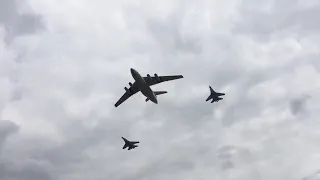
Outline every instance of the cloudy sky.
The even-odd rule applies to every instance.
[[[300,180],[306,177],[312,178],[313,174],[320,170],[320,130],[320,62],[319,58],[320,42],[320,26],[318,20],[320,13],[320,2],[316,0],[167,0],[160,1],[140,0],[114,0],[0,0],[0,180],[178,180]],[[145,103],[144,97],[138,93],[116,109],[114,103],[121,97],[132,78],[129,70],[132,66],[142,74],[174,75],[181,74],[186,78],[153,86],[153,90],[167,90],[168,94],[159,97],[159,104]],[[209,93],[209,84],[217,91],[226,93],[225,99],[215,104],[204,102]],[[123,142],[120,136],[140,141],[140,146],[132,151],[122,150]]]

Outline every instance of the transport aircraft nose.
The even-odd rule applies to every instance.
[[[130,68],[131,73],[133,77],[135,76],[136,72],[133,68]]]

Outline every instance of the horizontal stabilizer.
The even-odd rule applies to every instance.
[[[167,93],[167,91],[154,91],[155,96],[156,95],[159,95]]]
[[[156,91],[152,92],[157,96],[157,95],[166,94],[168,92],[166,91]],[[146,98],[145,102],[146,100],[146,102],[149,101],[149,98]]]
[[[214,99],[210,102],[212,103],[215,102],[218,102],[224,98],[216,98],[218,99]]]

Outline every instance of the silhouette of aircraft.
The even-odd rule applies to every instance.
[[[214,91],[211,86],[209,86],[210,92],[211,93],[207,99],[205,100],[208,101],[211,99],[212,99],[211,103],[216,102],[217,102],[223,99],[224,98],[222,98],[218,96],[222,96],[226,95],[223,93],[219,93]]]
[[[136,81],[133,83],[129,82],[130,88],[129,86],[129,90],[127,87],[124,88],[126,92],[123,95],[120,99],[116,102],[115,107],[117,107],[122,103],[128,99],[130,97],[138,92],[141,92],[146,98],[146,102],[150,100],[151,101],[156,104],[158,104],[157,97],[157,95],[159,95],[167,93],[167,91],[154,91],[149,87],[166,81],[169,81],[179,79],[184,77],[182,75],[164,76],[159,76],[155,73],[153,78],[148,73],[146,77],[142,77],[137,71],[132,68],[130,69],[132,77]]]
[[[126,139],[123,137],[121,138],[123,139],[125,143],[122,149],[124,149],[128,147],[128,151],[129,150],[133,149],[139,146],[135,145],[135,144],[139,143],[139,141],[130,141]]]

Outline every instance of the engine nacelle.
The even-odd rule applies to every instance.
[[[129,89],[126,87],[124,88],[127,93],[131,93]]]
[[[129,84],[131,88],[133,84],[130,82],[129,83]]]
[[[157,82],[161,82],[161,80],[157,74],[154,74],[155,78]]]
[[[152,78],[150,74],[147,74],[147,79],[151,81],[152,81]]]

